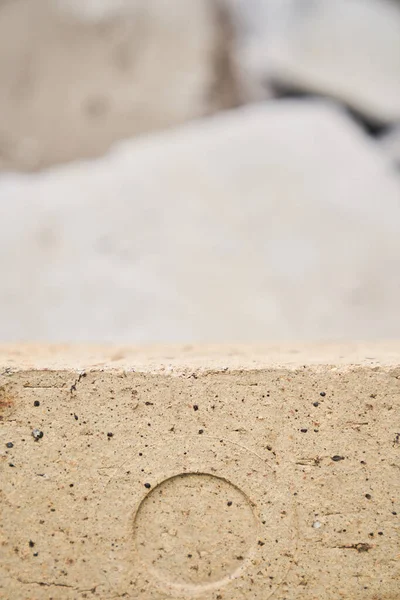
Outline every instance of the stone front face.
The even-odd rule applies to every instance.
[[[304,360],[306,352],[296,361],[260,359],[242,358],[240,369],[228,354],[207,359],[191,358],[189,351],[183,369],[170,357],[146,362],[138,354],[129,367],[119,367],[120,354],[107,362],[86,358],[68,359],[62,367],[43,369],[43,361],[19,367],[14,348],[14,365],[1,354],[0,403],[1,525],[0,565],[3,598],[182,598],[223,599],[275,597],[279,599],[396,598],[399,583],[400,523],[400,354],[381,362],[372,349],[365,349],[365,358],[354,365],[338,357],[337,364]]]

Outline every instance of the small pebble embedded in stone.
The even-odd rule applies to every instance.
[[[314,408],[315,407],[318,407],[320,403],[317,401],[313,403]]]
[[[316,529],[321,527],[322,526],[321,522],[317,521],[315,521],[312,526],[313,528],[317,528]]]
[[[365,493],[365,497],[369,500],[372,498],[371,494],[367,493],[366,495]]]
[[[197,404],[196,403],[193,407],[194,411],[198,411],[199,408]]]
[[[43,431],[40,430],[36,428],[32,430],[32,435],[35,440],[36,441],[37,441],[42,438],[43,438],[44,435]]]
[[[108,438],[112,438],[114,434],[112,432],[108,432],[107,435]]]
[[[228,501],[227,504],[228,507],[232,506],[233,502],[232,504],[232,501]]]
[[[6,442],[6,447],[9,448],[13,448],[14,444],[12,442],[8,442],[7,444]]]
[[[41,401],[35,400],[33,404],[36,408],[37,407],[40,406],[40,402]]]
[[[198,433],[201,434],[203,434],[204,430],[202,429],[200,429]]]
[[[331,460],[337,462],[345,459],[344,458],[344,457],[339,455],[335,455],[331,457]]]
[[[320,396],[323,397],[325,397],[326,396],[326,392],[320,392]]]
[[[146,489],[150,489],[151,488],[151,484],[149,483],[145,483],[144,486]]]
[[[308,430],[304,428],[300,430],[302,433],[307,433]]]
[[[31,540],[29,540],[29,547],[33,548],[35,545],[35,543]]]

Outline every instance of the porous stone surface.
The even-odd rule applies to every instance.
[[[0,592],[3,598],[65,599],[110,598],[234,600],[241,598],[313,600],[332,599],[394,600],[398,597],[400,537],[400,346],[395,344],[291,347],[229,347],[89,348],[6,346],[0,348],[0,487],[1,497]]]

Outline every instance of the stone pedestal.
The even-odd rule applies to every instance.
[[[250,599],[394,599],[398,597],[400,570],[400,346],[389,344],[372,346],[242,347],[117,349],[8,346],[0,349],[0,436],[1,492],[0,597],[37,599],[130,598],[158,600],[170,598],[223,600]]]

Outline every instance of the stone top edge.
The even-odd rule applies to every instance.
[[[109,345],[58,345],[36,344],[0,344],[0,375],[8,371],[41,370],[69,370],[73,371],[98,370],[132,371],[154,373],[180,373],[214,371],[243,371],[266,370],[283,368],[294,369],[309,367],[387,367],[400,366],[400,342],[381,342],[379,343],[312,343],[308,344],[196,345],[117,346]]]

